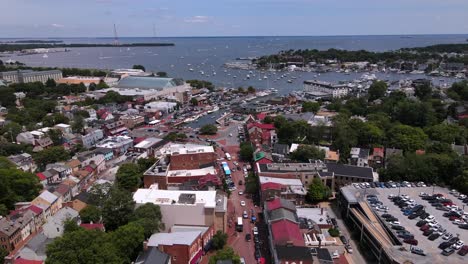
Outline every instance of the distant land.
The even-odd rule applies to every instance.
[[[10,52],[26,50],[31,49],[37,49],[42,48],[46,49],[59,48],[80,48],[103,47],[148,47],[169,46],[175,46],[175,43],[133,43],[111,44],[91,44],[77,43],[71,44],[57,43],[58,44],[52,43],[32,43],[28,42],[28,44],[19,44],[18,42],[11,44],[6,44],[4,43],[0,44],[0,52]]]

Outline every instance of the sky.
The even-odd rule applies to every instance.
[[[468,34],[468,0],[0,0],[2,8],[0,19],[0,38],[59,37],[113,37],[113,24],[116,24],[119,37],[151,37],[155,34],[160,37],[185,36],[316,36],[339,35],[387,35],[410,34]]]

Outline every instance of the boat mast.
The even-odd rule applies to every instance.
[[[120,45],[119,44],[119,42],[117,32],[116,25],[114,22],[113,28],[114,26],[113,32],[114,30],[114,43],[112,43],[116,46]]]

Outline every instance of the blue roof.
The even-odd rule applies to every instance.
[[[178,86],[178,81],[173,78],[150,77],[142,77],[131,76],[121,79],[116,87],[119,88],[137,88],[151,90],[149,89],[159,90],[163,90],[164,88],[168,88]]]

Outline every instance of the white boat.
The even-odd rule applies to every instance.
[[[247,79],[250,79],[250,75],[248,73],[246,76]]]
[[[203,75],[204,75],[204,71],[200,71],[200,74]]]
[[[207,111],[208,115],[209,114],[213,113],[219,110],[219,107],[218,106],[214,106],[214,108],[210,110]]]
[[[292,80],[290,79],[286,82],[291,83],[292,83]]]
[[[49,55],[45,54],[41,57],[46,58],[48,58],[48,56]]]
[[[192,68],[190,68],[189,71],[193,72],[195,70]]]
[[[263,79],[267,79],[269,78],[265,75],[264,74]]]

